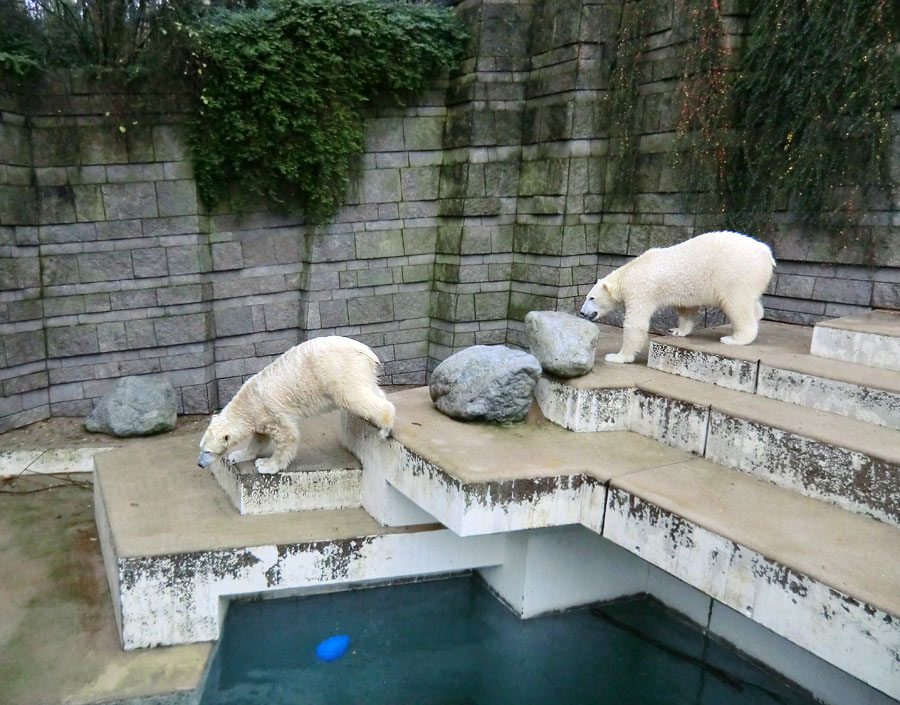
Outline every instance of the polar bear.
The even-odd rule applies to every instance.
[[[257,472],[270,474],[285,470],[299,451],[301,442],[299,423],[302,418],[318,415],[339,408],[352,412],[378,427],[383,438],[390,434],[395,416],[395,408],[378,385],[376,374],[381,362],[372,350],[360,342],[341,336],[326,336],[307,341],[290,349],[248,380],[219,414],[213,416],[200,442],[199,466],[205,468],[233,449],[248,443],[246,447],[227,456],[230,463],[254,460]]]
[[[606,362],[632,363],[646,342],[651,316],[659,308],[671,306],[678,310],[678,326],[668,332],[674,336],[688,336],[693,329],[696,312],[699,306],[721,307],[733,326],[733,334],[720,339],[724,344],[745,345],[754,341],[758,332],[758,323],[764,312],[760,300],[770,281],[775,263],[770,248],[765,244],[745,235],[728,231],[717,231],[703,234],[668,248],[653,248],[598,281],[588,294],[579,314],[592,321],[621,306],[625,308],[623,342],[619,352],[605,355]]]

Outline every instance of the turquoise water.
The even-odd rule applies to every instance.
[[[230,607],[223,636],[201,700],[202,705],[565,705],[569,704],[628,705],[810,705],[814,703],[704,635],[653,600],[642,599],[526,620],[519,620],[474,578],[454,579],[273,601],[236,603]],[[344,656],[328,664],[317,659],[314,650],[322,640],[338,634],[350,635],[350,648]]]

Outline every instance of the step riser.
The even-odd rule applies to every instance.
[[[715,354],[685,349],[661,343],[652,342],[647,367],[702,382],[778,400],[813,409],[841,415],[865,422],[900,430],[900,395],[868,387],[815,376],[795,371],[776,368],[760,363],[732,359]]]
[[[822,326],[815,326],[810,351],[812,355],[816,356],[891,370],[900,371],[900,338]]]
[[[757,363],[657,343],[651,341],[647,366],[650,368],[730,389],[748,393],[755,393],[757,382]]]
[[[726,467],[747,473],[797,492],[900,527],[900,484],[894,478],[900,477],[900,467],[863,454],[727,415],[708,407],[670,399],[638,389],[627,390],[617,389],[579,390],[542,377],[536,389],[536,400],[547,419],[563,427],[582,432],[629,430],[680,449],[690,451]],[[616,412],[622,412],[623,392],[631,392],[631,405],[615,423],[606,422],[611,414],[603,406],[611,399]],[[600,419],[602,423],[591,425],[591,419]]]
[[[813,498],[823,500],[857,513],[870,516],[900,527],[900,484],[891,478],[900,478],[900,468],[857,452],[823,443],[756,423],[711,411],[706,456],[711,461],[752,475]]]
[[[609,490],[603,536],[766,627],[895,698],[900,698],[900,680],[897,676],[897,665],[900,661],[900,621],[868,605],[861,604],[810,578],[796,573],[750,549],[739,545],[620,489]]]
[[[770,398],[818,410],[841,415],[868,423],[900,430],[900,395],[885,391],[818,377],[798,372],[774,368],[760,364],[757,394]]]
[[[212,473],[235,507],[242,515],[267,514],[295,511],[343,509],[360,507],[362,494],[362,469],[340,468],[316,471],[286,472],[269,475],[265,474],[242,473],[234,465],[216,461],[210,468]]]

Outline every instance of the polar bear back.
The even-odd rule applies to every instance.
[[[346,405],[346,399],[358,396],[362,387],[378,391],[377,372],[381,362],[372,350],[360,342],[340,336],[326,336],[306,341],[290,349],[250,379],[245,386],[248,392],[262,402],[269,411],[285,410],[301,416],[314,416]]]
[[[677,306],[681,307],[718,306],[738,298],[758,299],[769,284],[775,262],[768,246],[750,237],[730,231],[717,231],[700,235],[674,246],[648,250],[620,270],[619,288],[626,302],[634,299],[653,302],[655,306]]]

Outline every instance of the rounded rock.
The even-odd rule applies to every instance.
[[[437,409],[448,416],[462,420],[503,424],[523,421],[531,407],[535,385],[542,372],[540,362],[527,352],[512,349],[502,345],[476,345],[465,349],[449,357],[438,365],[432,374],[429,388],[432,399]]]
[[[103,397],[85,421],[85,429],[91,432],[101,432],[122,437],[153,435],[175,429],[177,418],[176,395],[173,386],[165,379],[142,376],[130,376],[119,379],[114,388]]]
[[[539,361],[544,371],[559,377],[576,377],[586,374],[592,370],[595,362],[595,351],[600,335],[598,328],[592,323],[568,313],[544,311],[532,311],[527,314],[525,320],[525,328],[530,351]]]

